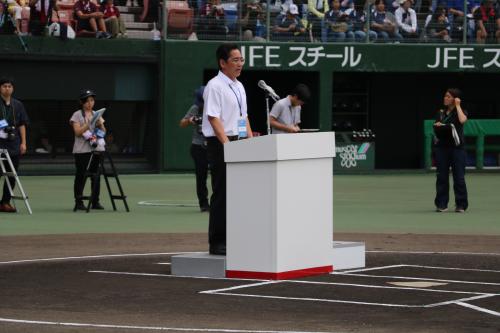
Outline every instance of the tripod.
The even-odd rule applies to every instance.
[[[5,181],[12,199],[13,199],[14,207],[16,207],[15,203],[15,199],[23,199],[27,209],[30,215],[32,214],[32,211],[28,201],[28,197],[25,193],[19,178],[11,160],[8,150],[4,149],[0,149],[0,168],[1,172],[0,177],[3,176],[5,177]],[[8,177],[14,177],[16,183],[22,196],[15,196],[14,191],[9,181]],[[5,163],[10,167],[8,172]]]
[[[87,206],[86,212],[90,212],[91,205],[98,197],[98,189],[100,176],[103,175],[105,180],[106,185],[113,209],[115,211],[117,210],[115,202],[115,199],[122,200],[124,204],[126,211],[129,212],[129,208],[127,203],[126,198],[113,162],[110,153],[103,151],[97,151],[93,150],[91,154],[84,176],[84,187],[88,178],[93,179],[90,196],[82,196],[76,199],[81,200],[89,200]],[[120,195],[113,195],[111,188],[109,178],[115,178]],[[97,171],[91,171],[91,169],[94,159],[98,159]],[[110,165],[110,172],[107,171],[105,165],[105,158],[107,159]],[[76,205],[73,211],[77,210]]]

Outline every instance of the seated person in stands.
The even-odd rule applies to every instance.
[[[485,42],[495,43],[500,43],[500,14],[498,10],[496,10],[493,4],[493,0],[483,0],[479,8],[474,12],[474,17],[476,24],[476,39],[477,43],[485,44]]]
[[[248,35],[249,40],[252,40],[256,37],[266,38],[266,27],[264,23],[266,19],[265,12],[262,7],[259,0],[246,0],[246,2],[243,6],[242,11],[242,17],[241,21],[242,31]]]
[[[368,32],[369,37],[369,41],[374,42],[377,38],[377,33],[372,30],[367,28],[366,18],[367,16],[363,5],[356,5],[353,9],[349,8],[345,11],[346,13],[350,12],[350,16],[352,24],[352,31],[354,32],[355,42],[366,42],[366,36]]]
[[[221,4],[221,0],[208,0],[202,10],[201,14],[202,18],[202,22],[204,22],[204,31],[210,35],[226,35],[229,29],[226,25],[225,20],[225,14],[223,6]]]
[[[77,30],[79,34],[86,33],[95,34],[95,38],[111,38],[111,34],[107,33],[106,26],[104,20],[104,15],[99,9],[95,3],[88,0],[78,0],[75,4],[74,10],[77,21]]]
[[[275,24],[273,28],[273,39],[277,40],[290,41],[306,41],[306,30],[302,24],[300,19],[298,16],[299,12],[297,6],[294,4],[290,4],[288,9],[286,15],[280,15],[276,17]]]
[[[330,4],[330,9],[325,15],[325,25],[327,40],[322,42],[330,41],[328,42],[350,42],[354,41],[354,34],[351,30],[352,26],[349,15],[346,11],[341,11],[340,0],[332,0]]]
[[[448,21],[448,17],[447,12],[445,7],[440,6],[436,8],[435,12],[429,15],[426,20],[425,30],[425,34],[427,41],[432,42],[451,42],[450,33],[450,25]]]
[[[413,1],[411,0],[399,0],[400,7],[395,11],[395,15],[399,28],[400,32],[406,41],[408,39],[416,41],[419,36],[419,32],[417,26],[417,16],[415,10],[411,8]]]
[[[48,25],[52,14],[52,9],[56,9],[55,6],[55,0],[31,0],[30,3],[31,12],[30,25],[30,30],[33,35],[44,35],[44,28]]]
[[[28,35],[28,28],[30,16],[30,8],[26,0],[6,0],[8,13],[14,18],[15,22],[15,33],[23,35]]]
[[[479,6],[479,0],[467,0],[466,3],[467,7],[464,9],[464,0],[447,0],[446,2],[448,14],[448,18],[451,28],[450,38],[460,41],[463,39],[463,30],[464,20],[467,20],[467,15],[472,14],[476,11]],[[474,32],[475,30],[474,24],[467,24],[467,35],[468,39],[472,39],[475,34]],[[440,3],[441,1],[437,2]]]
[[[0,33],[1,35],[6,34],[13,34],[16,30],[15,26],[8,13],[6,5],[2,2],[0,2]]]
[[[375,9],[371,15],[371,29],[377,33],[377,40],[386,42],[391,39],[395,41],[400,41],[404,38],[398,32],[397,22],[390,19],[389,20],[389,16],[393,16],[391,13],[386,13],[384,0],[375,0]]]
[[[106,28],[110,33],[113,38],[120,37],[126,37],[126,29],[123,21],[120,15],[119,9],[114,5],[114,0],[105,0],[101,6],[101,11],[104,15],[104,19],[106,26]]]

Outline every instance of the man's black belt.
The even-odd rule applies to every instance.
[[[231,141],[237,141],[239,137],[236,135],[234,136],[227,136],[230,142]],[[213,137],[206,137],[207,141],[219,141],[217,137],[215,136]]]

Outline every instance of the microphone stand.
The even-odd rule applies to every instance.
[[[266,92],[265,95],[266,103],[267,121],[267,134],[269,135],[271,134],[270,121],[270,116],[269,101],[269,97],[270,97],[269,93]]]
[[[270,119],[270,115],[269,100],[270,96],[276,102],[279,100],[277,99],[272,96],[266,91],[265,92],[266,105],[267,123],[267,133],[268,135],[271,134]]]

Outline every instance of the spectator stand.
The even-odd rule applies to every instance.
[[[467,144],[467,138],[466,141],[466,150],[475,150],[475,163],[476,169],[484,169],[485,165],[484,161],[485,151],[492,152],[496,154],[500,153],[500,144],[486,143],[486,139],[489,138],[494,139],[494,137],[500,137],[500,119],[469,119],[464,126],[464,135],[467,137],[471,137],[475,138],[475,144]],[[432,163],[431,156],[432,150],[432,142],[434,134],[433,129],[434,120],[424,120],[424,161],[426,169],[432,169]],[[497,164],[496,168],[500,168],[500,162],[497,156]]]

